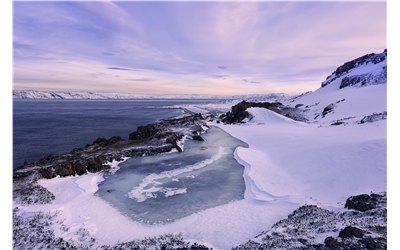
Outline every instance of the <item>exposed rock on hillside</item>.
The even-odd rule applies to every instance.
[[[369,123],[381,120],[387,119],[387,111],[383,111],[385,112],[378,113],[374,113],[371,115],[366,116],[362,118],[359,122],[361,124],[366,123],[370,122]]]
[[[255,107],[259,107],[268,109],[277,113],[285,116],[294,120],[301,121],[307,121],[307,119],[302,116],[301,112],[299,112],[299,106],[294,108],[286,106],[281,103],[277,102],[272,103],[268,102],[247,102],[243,100],[243,101],[231,107],[231,111],[227,112],[227,113],[220,116],[221,121],[227,124],[235,123],[239,123],[243,121],[248,115],[247,108]]]
[[[387,48],[381,53],[377,54],[373,53],[365,55],[351,61],[345,63],[341,66],[336,69],[325,81],[321,83],[321,87],[324,87],[331,83],[335,80],[339,78],[343,77],[340,85],[340,89],[350,86],[358,86],[358,87],[370,85],[383,84],[387,82],[387,64],[383,62],[387,60]],[[376,64],[382,63],[382,66],[379,71],[371,72],[366,72],[358,73],[354,74],[350,72],[364,65],[373,64],[378,65]]]
[[[333,249],[369,249],[380,250],[387,249],[387,197],[386,193],[380,193],[378,194],[365,194],[349,197],[344,207],[348,208],[341,212],[335,212],[324,209],[314,205],[306,205],[302,206],[289,215],[287,219],[282,220],[273,225],[271,229],[262,233],[246,243],[233,248],[234,250],[255,249],[318,249],[322,250]]]
[[[387,66],[383,66],[385,67],[382,67],[382,71],[378,74],[367,73],[363,74],[350,76],[346,76],[341,80],[340,89],[351,86],[355,86],[359,87],[363,86],[372,85],[383,84],[387,82]]]

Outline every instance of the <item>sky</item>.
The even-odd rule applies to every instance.
[[[140,94],[210,94],[225,95],[278,93],[297,94],[318,89],[321,83],[339,66],[360,56],[371,53],[380,53],[387,48],[387,1],[370,2],[320,1],[299,2],[295,1],[247,1],[242,2],[186,1],[169,2],[105,1],[13,1],[12,9],[12,90],[29,89],[47,91],[101,91]]]

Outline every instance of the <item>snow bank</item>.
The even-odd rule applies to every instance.
[[[325,126],[321,127],[314,124],[303,124],[295,122],[266,109],[250,108],[249,112],[252,116],[256,116],[254,125],[247,124],[239,126],[231,125],[215,124],[237,138],[249,144],[249,149],[239,148],[236,153],[237,159],[246,165],[247,178],[252,181],[252,195],[259,196],[268,193],[269,198],[274,197],[282,197],[288,195],[294,195],[302,197],[311,197],[317,203],[334,206],[338,202],[344,202],[346,198],[354,194],[386,191],[386,143],[386,120],[368,124],[353,124],[345,126]]]

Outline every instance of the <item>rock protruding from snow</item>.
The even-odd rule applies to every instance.
[[[264,108],[270,110],[287,117],[294,120],[299,121],[306,121],[306,119],[298,112],[297,108],[290,108],[292,107],[282,105],[282,103],[276,102],[271,103],[269,102],[247,102],[243,100],[243,101],[231,107],[231,111],[230,111],[225,114],[223,114],[219,117],[223,123],[230,124],[235,123],[239,123],[244,122],[246,118],[250,118],[247,109],[252,108]]]
[[[387,193],[380,193],[364,194],[351,197],[349,199],[360,196],[363,204],[366,197],[369,202],[371,196],[374,200],[374,206],[364,211],[356,211],[345,209],[339,212],[334,212],[330,210],[313,205],[307,205],[301,206],[286,218],[274,224],[270,230],[265,231],[246,243],[235,247],[233,250],[258,249],[318,249],[322,250],[337,249],[387,249]]]
[[[321,87],[325,87],[337,79],[341,78],[340,89],[351,86],[355,86],[359,87],[371,85],[384,84],[387,82],[387,48],[381,53],[377,54],[373,53],[365,55],[351,61],[345,63],[341,66],[336,69],[325,81],[321,83]]]
[[[345,207],[345,208],[350,209],[352,209],[363,212],[376,208],[378,201],[381,197],[380,195],[372,194],[371,195],[365,194],[360,194],[362,195],[353,196],[349,197],[346,202]]]

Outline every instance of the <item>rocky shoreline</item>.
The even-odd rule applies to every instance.
[[[25,204],[47,203],[54,199],[51,193],[37,184],[37,180],[43,178],[50,179],[58,176],[63,177],[81,175],[88,172],[94,173],[109,169],[111,161],[121,161],[127,157],[138,157],[158,154],[173,151],[182,152],[182,148],[178,144],[185,138],[196,140],[202,140],[201,134],[205,132],[208,128],[205,118],[200,114],[192,114],[179,117],[162,120],[156,123],[138,127],[137,130],[128,135],[130,139],[126,140],[119,136],[114,136],[108,139],[104,138],[99,138],[82,148],[75,148],[67,153],[46,155],[37,161],[30,163],[26,162],[13,171],[13,194],[14,198]]]
[[[213,115],[209,114],[193,113],[189,115],[162,120],[156,123],[137,127],[137,130],[129,134],[128,140],[123,139],[121,136],[114,136],[108,139],[104,138],[98,138],[90,144],[86,144],[84,148],[75,148],[68,152],[60,154],[51,154],[43,157],[37,161],[30,163],[26,162],[22,165],[13,170],[13,181],[23,179],[33,174],[39,173],[41,177],[49,179],[53,178],[57,176],[63,177],[84,174],[88,172],[94,173],[110,168],[109,163],[115,160],[120,161],[126,157],[137,157],[173,151],[174,149],[181,153],[182,149],[178,144],[185,136],[190,139],[203,141],[201,134],[208,129],[207,120],[217,119],[217,122],[222,122],[228,124],[242,122],[242,120],[248,116],[246,109],[252,107],[261,107],[269,109],[292,119],[305,122],[307,121],[301,114],[301,110],[282,105],[281,103],[276,103],[262,102],[260,103],[243,101],[231,107],[231,111],[221,115],[217,118]]]

